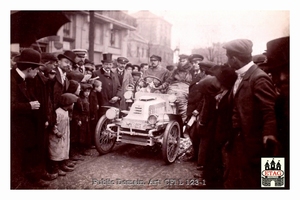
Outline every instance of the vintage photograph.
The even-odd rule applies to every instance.
[[[233,190],[268,190],[290,190],[290,10],[150,10],[10,10],[10,190]]]

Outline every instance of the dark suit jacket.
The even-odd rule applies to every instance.
[[[26,83],[17,72],[14,68],[11,71],[11,163],[12,161],[11,167],[12,171],[19,169],[17,168],[22,168],[22,160],[28,159],[24,155],[27,151],[28,148],[32,148],[36,146],[36,137],[37,135],[35,122],[36,120],[35,115],[36,109],[35,111],[31,109],[30,101],[34,101],[37,99],[30,92],[27,88]]]
[[[254,64],[246,73],[243,78],[237,90],[235,95],[233,96],[231,91],[230,97],[233,104],[233,114],[232,119],[233,127],[241,130],[241,134],[244,139],[245,150],[247,154],[248,159],[259,162],[263,149],[263,136],[270,135],[276,135],[276,128],[275,105],[276,95],[272,81],[268,75]]]
[[[60,73],[58,69],[59,68],[55,68],[56,73],[55,82],[53,88],[53,99],[54,109],[58,108],[58,102],[61,95],[66,92],[69,86],[69,81],[67,77],[66,76],[65,80],[63,84],[62,81]]]
[[[206,76],[204,74],[200,73],[192,79],[192,81],[189,86],[188,104],[187,109],[187,117],[189,118],[194,110],[198,110],[200,114],[200,110],[204,102],[203,95],[199,92],[200,88],[199,88],[197,83],[203,78]]]
[[[100,80],[102,83],[102,89],[101,93],[98,94],[98,101],[102,103],[101,104],[100,106],[111,106],[118,107],[120,106],[120,102],[117,102],[113,104],[108,101],[110,101],[112,97],[117,96],[121,98],[122,98],[121,89],[121,85],[118,78],[118,75],[111,72],[109,77],[106,75],[102,68],[101,68],[98,70],[94,71],[92,77],[99,77],[98,80]]]

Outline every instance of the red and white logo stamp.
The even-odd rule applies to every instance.
[[[284,187],[285,185],[285,175],[284,171],[285,169],[284,167],[285,161],[283,157],[263,157],[265,158],[261,158],[261,187],[270,187],[268,188]]]

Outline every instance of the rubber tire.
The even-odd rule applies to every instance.
[[[172,163],[176,160],[180,145],[180,126],[178,122],[176,121],[170,121],[167,126],[164,132],[163,138],[162,149],[162,155],[163,159],[167,164],[171,164]],[[176,131],[175,134],[176,140],[176,144],[173,144],[173,148],[174,146],[176,147],[172,149],[171,148],[172,152],[170,152],[169,140],[172,135],[173,130],[174,131]]]
[[[109,120],[104,114],[99,120],[96,127],[95,132],[94,138],[95,140],[95,145],[97,150],[101,155],[109,153],[113,148],[116,142],[116,137],[112,138],[113,139],[106,138],[108,141],[106,149],[100,141],[102,131],[106,129],[106,125]]]

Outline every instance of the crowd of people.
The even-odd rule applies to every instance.
[[[125,57],[119,57],[114,61],[111,53],[103,54],[102,64],[96,65],[86,57],[88,51],[81,49],[67,50],[61,54],[47,53],[41,53],[29,48],[12,57],[11,74],[11,188],[18,188],[20,182],[25,180],[41,186],[46,186],[59,176],[66,176],[68,172],[73,171],[78,161],[85,159],[95,147],[94,134],[98,120],[105,112],[107,108],[102,106],[113,106],[122,109],[129,109],[123,96],[128,85],[134,85],[140,78],[149,77],[141,84],[149,83],[152,92],[159,92],[169,94],[175,94],[177,98],[177,109],[185,128],[182,137],[191,138],[193,150],[191,160],[196,162],[199,173],[195,174],[196,178],[204,179],[213,188],[260,188],[260,157],[279,155],[288,157],[288,140],[289,136],[288,121],[282,121],[283,116],[287,117],[289,97],[288,91],[289,59],[279,63],[273,54],[278,52],[278,41],[275,50],[271,44],[267,52],[268,59],[261,63],[254,63],[252,56],[252,41],[245,39],[239,39],[228,42],[224,46],[228,60],[226,64],[220,65],[204,60],[203,56],[198,54],[186,55],[179,55],[179,62],[177,66],[161,66],[162,57],[155,55],[151,55],[149,63],[133,64]]]

